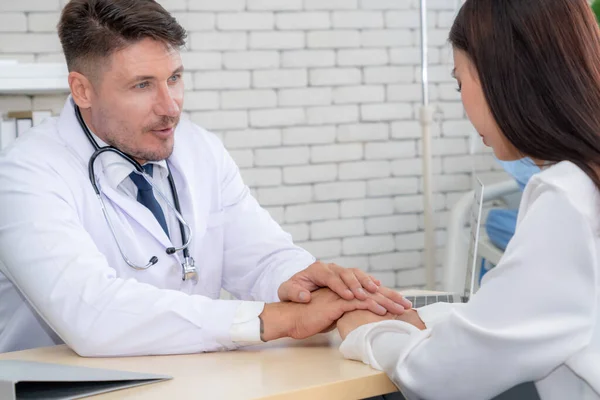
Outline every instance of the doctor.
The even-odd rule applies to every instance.
[[[85,357],[188,353],[234,349],[239,346],[283,337],[304,338],[330,328],[346,312],[363,308],[383,315],[388,311],[401,314],[410,303],[363,272],[317,262],[310,254],[293,244],[291,239],[256,202],[242,181],[237,166],[216,136],[179,117],[183,106],[183,67],[179,52],[186,35],[184,29],[154,0],[73,0],[64,7],[58,30],[68,65],[71,94],[60,116],[33,129],[0,157],[0,352],[65,343]],[[241,300],[218,300],[222,287]]]
[[[484,276],[480,290],[465,304],[435,304],[397,316],[380,317],[360,310],[347,314],[336,324],[345,340],[341,346],[342,353],[348,358],[360,360],[386,372],[411,398],[434,399],[490,399],[524,382],[533,382],[541,400],[600,399],[600,116],[600,31],[587,0],[466,0],[450,31],[450,41],[454,49],[454,73],[467,115],[484,141],[500,160],[514,160],[527,156],[544,168],[531,178],[523,195],[516,232],[499,264]]]

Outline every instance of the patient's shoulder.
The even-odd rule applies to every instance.
[[[591,222],[597,222],[593,225],[597,225],[600,220],[600,193],[594,182],[583,170],[573,163],[568,161],[564,161],[545,169],[532,177],[525,190],[521,204],[520,214],[524,214],[531,205],[542,196],[555,196],[567,201],[562,203],[574,208]]]

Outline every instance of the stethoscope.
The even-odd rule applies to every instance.
[[[100,202],[103,214],[122,257],[127,264],[132,268],[136,270],[145,270],[154,265],[158,262],[158,257],[152,256],[146,265],[140,266],[132,262],[125,254],[118,240],[112,223],[108,214],[100,191],[96,182],[94,170],[94,162],[100,155],[106,152],[112,152],[118,155],[130,163],[135,167],[135,172],[143,177],[152,187],[155,193],[157,193],[174,213],[179,221],[182,243],[182,247],[170,247],[166,248],[166,254],[171,255],[179,251],[183,251],[184,260],[182,264],[182,280],[197,282],[198,277],[194,260],[189,253],[189,248],[193,235],[192,230],[182,217],[180,205],[178,196],[174,181],[168,164],[167,162],[168,175],[168,179],[173,198],[174,205],[170,202],[162,192],[158,190],[150,178],[145,172],[142,166],[131,156],[112,146],[99,147],[83,119],[79,107],[74,105],[76,117],[83,131],[95,150],[89,160],[88,165],[89,179]]]

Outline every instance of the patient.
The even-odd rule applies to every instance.
[[[485,275],[481,288],[468,304],[434,304],[397,317],[358,312],[346,314],[337,324],[344,341],[340,349],[346,358],[359,360],[385,372],[410,397],[430,399],[489,399],[523,382],[533,382],[541,399],[600,399],[600,260],[600,50],[600,30],[586,0],[466,0],[451,29],[450,40],[454,50],[455,76],[467,115],[485,143],[501,161],[531,157],[543,170],[531,178],[523,195],[516,232],[499,265]]]

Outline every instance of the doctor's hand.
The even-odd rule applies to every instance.
[[[370,308],[373,312],[382,315],[387,311],[396,314],[402,314],[405,309],[410,309],[413,305],[396,291],[381,286],[381,282],[357,268],[345,268],[335,264],[328,264],[320,262],[316,262],[304,270],[297,273],[279,287],[278,294],[281,301],[290,301],[298,303],[309,303],[312,297],[311,292],[323,287],[327,287],[344,299],[349,300],[357,299],[362,301],[371,298],[384,309]]]
[[[422,330],[427,328],[420,318],[416,310],[412,309],[411,310],[407,310],[401,315],[387,314],[383,316],[377,315],[371,312],[359,310],[347,313],[337,321],[337,327],[341,337],[344,339],[354,330],[363,325],[388,320],[400,320],[409,323]]]
[[[311,301],[307,304],[288,302],[266,304],[264,309],[260,316],[261,324],[261,338],[264,342],[284,337],[289,337],[297,339],[302,339],[334,329],[336,325],[336,321],[346,313],[351,311],[379,307],[373,299],[360,300],[356,299],[350,300],[343,299],[331,290],[325,288],[313,291]]]

